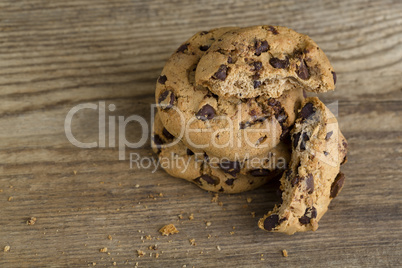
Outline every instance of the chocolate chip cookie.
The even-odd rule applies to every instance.
[[[298,110],[303,99],[303,90],[297,82],[283,89],[280,96],[276,94],[275,98],[269,94],[251,95],[246,94],[242,97],[223,94],[204,82],[200,77],[204,77],[204,69],[209,65],[213,66],[220,58],[211,58],[209,51],[212,48],[216,49],[222,42],[221,38],[224,34],[239,30],[239,28],[221,28],[203,32],[199,32],[180,46],[167,62],[157,82],[156,91],[156,100],[160,117],[165,128],[173,135],[180,138],[187,147],[199,148],[209,154],[219,157],[226,157],[233,161],[237,158],[251,157],[265,155],[287,137],[290,128],[294,123],[296,111]],[[269,62],[261,62],[250,58],[250,68],[255,72],[266,72]],[[239,65],[240,70],[243,65],[241,60],[242,54],[233,53],[225,60],[231,62],[229,70]],[[221,81],[225,67],[221,70],[216,70],[212,76]],[[202,57],[209,57],[207,61]],[[255,34],[252,30],[249,34]],[[204,63],[200,65],[201,59]],[[248,88],[244,88],[245,93]]]
[[[318,222],[325,213],[331,200],[338,195],[343,186],[345,177],[340,171],[340,165],[344,162],[347,151],[347,143],[339,129],[336,118],[331,112],[317,97],[306,99],[299,114],[291,134],[293,150],[289,169],[281,176],[282,204],[278,205],[259,221],[259,227],[268,231],[292,234],[296,232],[311,230],[315,231],[318,227]]]
[[[194,148],[190,149],[172,135],[167,130],[163,125],[158,114],[156,114],[154,123],[152,143],[152,148],[158,155],[162,167],[170,175],[187,180],[194,183],[201,188],[209,191],[225,193],[238,193],[254,189],[273,179],[280,177],[289,162],[290,154],[289,144],[281,143],[267,154],[268,155],[252,159],[248,158],[241,161],[231,161],[226,158],[219,158],[215,156],[206,154],[204,151]]]

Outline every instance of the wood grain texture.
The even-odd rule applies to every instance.
[[[381,0],[329,1],[168,1],[90,0],[62,1],[31,0],[27,1],[0,1],[0,267],[81,267],[95,264],[101,267],[120,266],[161,267],[304,267],[401,267],[402,213],[401,209],[402,191],[399,180],[402,176],[402,2]],[[77,104],[104,102],[116,105],[116,111],[106,113],[111,116],[141,115],[149,119],[155,82],[166,60],[179,44],[197,31],[223,26],[245,26],[259,24],[283,25],[312,37],[328,55],[338,75],[337,91],[320,96],[327,102],[339,101],[339,119],[341,127],[349,142],[349,161],[343,168],[347,181],[341,195],[332,202],[317,231],[290,236],[263,232],[257,228],[257,219],[274,206],[277,199],[269,185],[247,193],[218,197],[223,206],[211,202],[212,195],[187,182],[169,176],[161,170],[131,169],[128,160],[118,161],[118,148],[79,149],[70,143],[64,134],[64,120],[69,110]],[[72,126],[74,135],[83,142],[97,141],[98,136],[98,120],[96,111],[86,110],[75,115]],[[174,223],[181,233],[168,237],[159,236],[158,230],[167,223]],[[127,140],[136,141],[141,134],[136,124],[129,124],[127,128]],[[127,149],[126,154],[133,153],[151,156],[148,142],[142,149]],[[33,216],[37,218],[35,225],[27,225],[26,220]],[[144,250],[147,254],[139,259],[136,250]],[[290,257],[282,258],[281,249],[286,249]],[[7,245],[11,247],[9,253],[1,250]],[[105,246],[110,254],[98,251]],[[196,245],[191,247],[189,239],[195,239]],[[156,243],[158,250],[147,249]],[[195,220],[187,219],[192,212]],[[153,240],[144,239],[149,234]],[[213,223],[206,228],[206,221]]]

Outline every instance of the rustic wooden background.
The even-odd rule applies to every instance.
[[[176,1],[82,0],[60,1],[0,1],[0,267],[79,266],[204,267],[401,267],[402,217],[401,213],[402,137],[402,2],[381,0],[331,1]],[[247,193],[228,196],[220,194],[218,203],[211,203],[212,195],[187,182],[171,177],[161,170],[130,169],[128,160],[119,161],[117,147],[81,149],[70,144],[64,133],[64,120],[68,111],[77,104],[105,102],[117,106],[114,112],[107,112],[106,116],[126,116],[139,114],[149,118],[149,106],[152,102],[155,82],[165,62],[178,45],[197,31],[220,26],[244,26],[258,24],[284,25],[311,36],[328,55],[338,74],[337,91],[321,97],[328,102],[339,100],[339,118],[341,127],[349,142],[349,162],[342,168],[347,177],[346,186],[320,223],[318,231],[290,236],[265,232],[257,228],[256,221],[278,201],[269,186]],[[74,116],[72,133],[82,141],[89,142],[98,140],[97,111],[87,109]],[[167,223],[174,223],[181,233],[163,238],[157,230]],[[136,141],[141,133],[133,122],[127,128],[127,140]],[[128,149],[125,154],[134,153],[149,156],[151,152],[148,145],[138,150]],[[25,224],[30,217],[37,217],[34,225]],[[290,253],[287,259],[281,255],[284,248]],[[138,257],[137,250],[145,251],[145,256]],[[9,252],[2,252],[5,246],[10,246]],[[195,239],[196,246],[190,244],[189,239]],[[147,249],[157,243],[157,250]],[[107,252],[99,252],[106,246]]]

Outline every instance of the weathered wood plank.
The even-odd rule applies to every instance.
[[[402,2],[381,0],[329,1],[209,1],[96,1],[80,0],[64,2],[56,1],[0,1],[0,267],[83,266],[89,265],[104,266],[134,266],[138,261],[139,267],[300,267],[401,267],[402,213],[401,209],[402,193],[399,180],[402,176],[402,79]],[[340,125],[349,142],[349,162],[342,168],[347,177],[346,185],[339,197],[331,203],[330,210],[321,221],[317,232],[291,236],[266,233],[257,228],[257,219],[274,206],[278,199],[271,184],[244,194],[218,196],[223,206],[211,202],[212,195],[183,180],[173,178],[160,170],[130,168],[128,159],[119,162],[117,147],[81,149],[69,143],[64,132],[64,119],[70,109],[80,103],[105,101],[117,107],[106,116],[127,116],[138,114],[149,119],[155,81],[169,55],[186,39],[198,31],[221,26],[243,26],[258,24],[284,25],[311,36],[328,55],[338,74],[337,91],[320,96],[328,103],[338,100]],[[72,123],[73,134],[80,140],[89,142],[98,140],[98,119],[96,111],[88,110],[77,113]],[[168,223],[174,223],[181,233],[169,237],[161,237],[157,229]],[[135,141],[141,133],[136,124],[128,124],[126,135],[128,140]],[[131,153],[152,157],[148,142],[142,149],[126,149],[126,157]],[[27,225],[26,220],[33,216],[37,218],[35,225]],[[287,249],[290,257],[282,258],[281,249]],[[137,257],[137,250],[146,251],[145,257]],[[9,252],[1,251],[7,244],[11,247]],[[188,239],[195,239],[196,246],[191,246]],[[98,251],[105,246],[110,254]],[[156,243],[158,250],[147,249]]]

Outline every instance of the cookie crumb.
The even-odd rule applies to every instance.
[[[153,250],[157,250],[157,244],[151,246],[149,246],[148,249]]]
[[[215,247],[218,249],[216,250],[221,251],[221,249],[219,245]]]
[[[155,258],[159,258],[159,254],[157,252],[155,255]]]
[[[231,231],[230,234],[233,235],[236,233],[233,231]]]
[[[99,252],[105,253],[109,250],[105,247],[102,248],[98,250],[101,251]]]
[[[194,237],[193,239],[189,239],[190,245],[195,246],[196,246],[196,243]]]
[[[75,176],[77,173],[77,171],[75,170],[73,172]]]
[[[26,224],[29,225],[34,225],[35,224],[37,219],[35,218],[37,217],[32,217],[28,220],[27,220]]]
[[[8,199],[9,202],[13,200],[13,197],[11,195]]]
[[[4,248],[4,252],[9,252],[11,247],[8,245],[7,244]]]
[[[282,249],[282,253],[284,257],[288,257],[288,253],[286,249],[284,249],[283,251]]]
[[[173,224],[170,224],[166,225],[159,230],[159,231],[162,235],[167,236],[172,234],[179,233],[179,232]]]
[[[209,221],[207,221],[206,224],[206,226],[209,226],[207,227],[211,226],[212,223]]]
[[[141,185],[137,184],[136,183],[135,188],[139,188],[140,186]]]
[[[179,219],[183,219],[183,217],[180,213],[178,216]]]
[[[145,255],[145,252],[141,250],[137,250],[138,257],[141,257]]]
[[[251,212],[252,217],[255,218],[255,212]]]
[[[109,235],[106,237],[110,240],[112,240],[113,239],[111,235]]]
[[[192,212],[188,218],[189,220],[193,220],[194,218],[194,216]]]
[[[223,202],[219,201],[221,202],[218,202],[219,207],[220,206],[223,206]]]
[[[218,201],[219,196],[218,193],[215,193],[211,200],[211,203],[217,203]]]
[[[114,267],[115,266],[118,264],[115,262],[112,263]]]
[[[96,262],[92,262],[92,266],[96,266],[97,263]]]
[[[249,197],[245,200],[247,200],[247,203],[251,203],[252,202],[252,198],[250,197]]]

